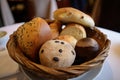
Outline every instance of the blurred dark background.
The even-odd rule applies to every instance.
[[[71,6],[80,10],[90,15],[94,20],[96,24],[96,26],[102,27],[108,29],[115,31],[120,32],[120,0],[60,0],[62,1],[58,1],[58,5],[59,3],[58,7],[64,7]]]
[[[94,20],[96,24],[96,26],[102,27],[108,29],[115,31],[120,32],[120,1],[118,0],[55,0],[57,4],[58,8],[65,7],[73,7],[78,9],[90,15]],[[34,17],[35,17],[35,7],[34,0],[7,0],[7,1],[9,5],[10,9],[12,12],[15,22],[16,23],[29,21],[30,20]],[[2,20],[2,16],[0,11],[0,26],[4,26],[4,22]],[[1,12],[1,8],[0,10]]]

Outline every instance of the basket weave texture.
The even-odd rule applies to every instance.
[[[97,56],[93,59],[89,61],[85,62],[81,64],[75,65],[70,66],[72,67],[62,68],[50,68],[37,63],[33,62],[26,57],[19,48],[16,43],[16,39],[14,37],[15,33],[14,33],[11,35],[9,40],[7,44],[7,47],[10,57],[14,60],[26,70],[33,73],[33,74],[38,76],[41,77],[48,79],[64,80],[69,78],[73,78],[79,76],[93,68],[97,66],[98,66],[102,65],[108,55],[108,53],[110,46],[110,41],[105,34],[104,34],[99,30],[95,27],[94,29],[86,28],[87,36],[88,37],[94,38],[99,43],[100,47],[100,49]]]

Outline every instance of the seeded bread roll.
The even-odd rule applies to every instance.
[[[86,32],[84,28],[82,28],[84,27],[78,24],[72,23],[69,24],[67,24],[65,28],[61,31],[60,35],[69,35],[73,36],[76,40],[77,38],[77,41],[83,38],[86,38]]]
[[[62,23],[59,21],[55,20],[55,21],[49,24],[51,31],[52,35],[52,39],[54,39],[58,37],[60,32],[62,29]]]
[[[32,21],[27,22],[18,28],[16,32],[17,40],[19,46],[26,56],[30,58],[31,60],[35,60],[36,56],[38,56],[40,46],[45,42],[50,39],[51,39],[51,31],[49,26],[46,21],[41,18],[38,17],[31,20]]]
[[[57,20],[59,20],[65,23],[72,22],[78,23],[82,25],[87,27],[91,27],[91,28],[95,26],[95,23],[93,19],[88,15],[82,12],[81,11],[74,8],[68,7],[64,8],[61,8],[57,9],[54,13],[54,18]]]
[[[77,41],[73,36],[69,35],[60,35],[60,37],[59,35],[57,39],[65,41],[69,43],[73,46],[74,49]]]

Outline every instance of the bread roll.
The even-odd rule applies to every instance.
[[[95,39],[91,38],[84,38],[80,40],[76,43],[75,49],[77,57],[77,59],[81,59],[79,60],[84,62],[92,59],[96,57],[98,53],[97,53],[99,50],[99,45],[97,41]]]
[[[45,42],[50,39],[51,39],[51,31],[49,26],[46,22],[46,21],[41,18],[37,17],[31,20],[32,21],[27,22],[18,28],[16,32],[17,37],[17,41],[19,46],[26,56],[30,58],[31,60],[35,60],[36,56],[38,56],[40,46]]]
[[[62,23],[59,21],[55,20],[55,21],[49,24],[51,31],[52,35],[52,39],[54,39],[58,37],[60,32],[62,29]]]
[[[54,68],[64,67],[68,67],[72,65],[75,59],[76,55],[74,48],[67,42],[62,40],[50,40],[46,42],[45,42],[40,49],[39,55],[40,57],[40,61],[42,65]]]
[[[67,7],[65,8],[61,8],[57,9],[54,13],[54,18],[57,20],[59,20],[66,23],[71,22],[79,23],[80,24],[86,27],[91,27],[91,28],[95,26],[95,23],[93,19],[88,15],[82,12],[81,11],[71,7]]]
[[[77,38],[77,41],[83,38],[86,38],[86,32],[84,28],[82,28],[84,27],[78,24],[72,23],[69,24],[67,24],[65,28],[61,31],[60,35],[69,35],[73,36],[76,40]]]
[[[60,35],[60,37],[59,35],[57,39],[65,41],[71,44],[74,49],[77,41],[73,36],[69,35]]]

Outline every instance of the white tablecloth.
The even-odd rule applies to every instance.
[[[109,55],[106,60],[100,72],[94,79],[95,80],[120,80],[120,75],[119,77],[120,72],[119,67],[120,69],[120,33],[105,29],[97,27],[102,31],[102,32],[108,36],[108,39],[112,40],[111,41],[111,46],[110,48]],[[24,23],[18,23],[20,24],[16,24],[0,28],[0,31],[3,30],[7,31],[8,33],[7,37],[10,37],[8,36],[14,32],[12,31],[15,31],[19,26],[23,24]],[[5,65],[3,68],[3,65],[1,68],[1,64],[0,64],[0,68],[1,69],[5,68],[7,66],[9,66],[9,64],[5,64]],[[11,73],[9,73],[9,75],[15,73],[15,71],[11,71]],[[1,74],[1,70],[0,71],[0,76],[2,75],[3,77],[3,74]],[[0,62],[1,63],[1,61],[2,61],[0,58]],[[6,75],[4,72],[4,76]],[[18,67],[17,65],[16,67]],[[16,78],[15,80],[17,80]],[[6,72],[7,74],[7,71]]]

